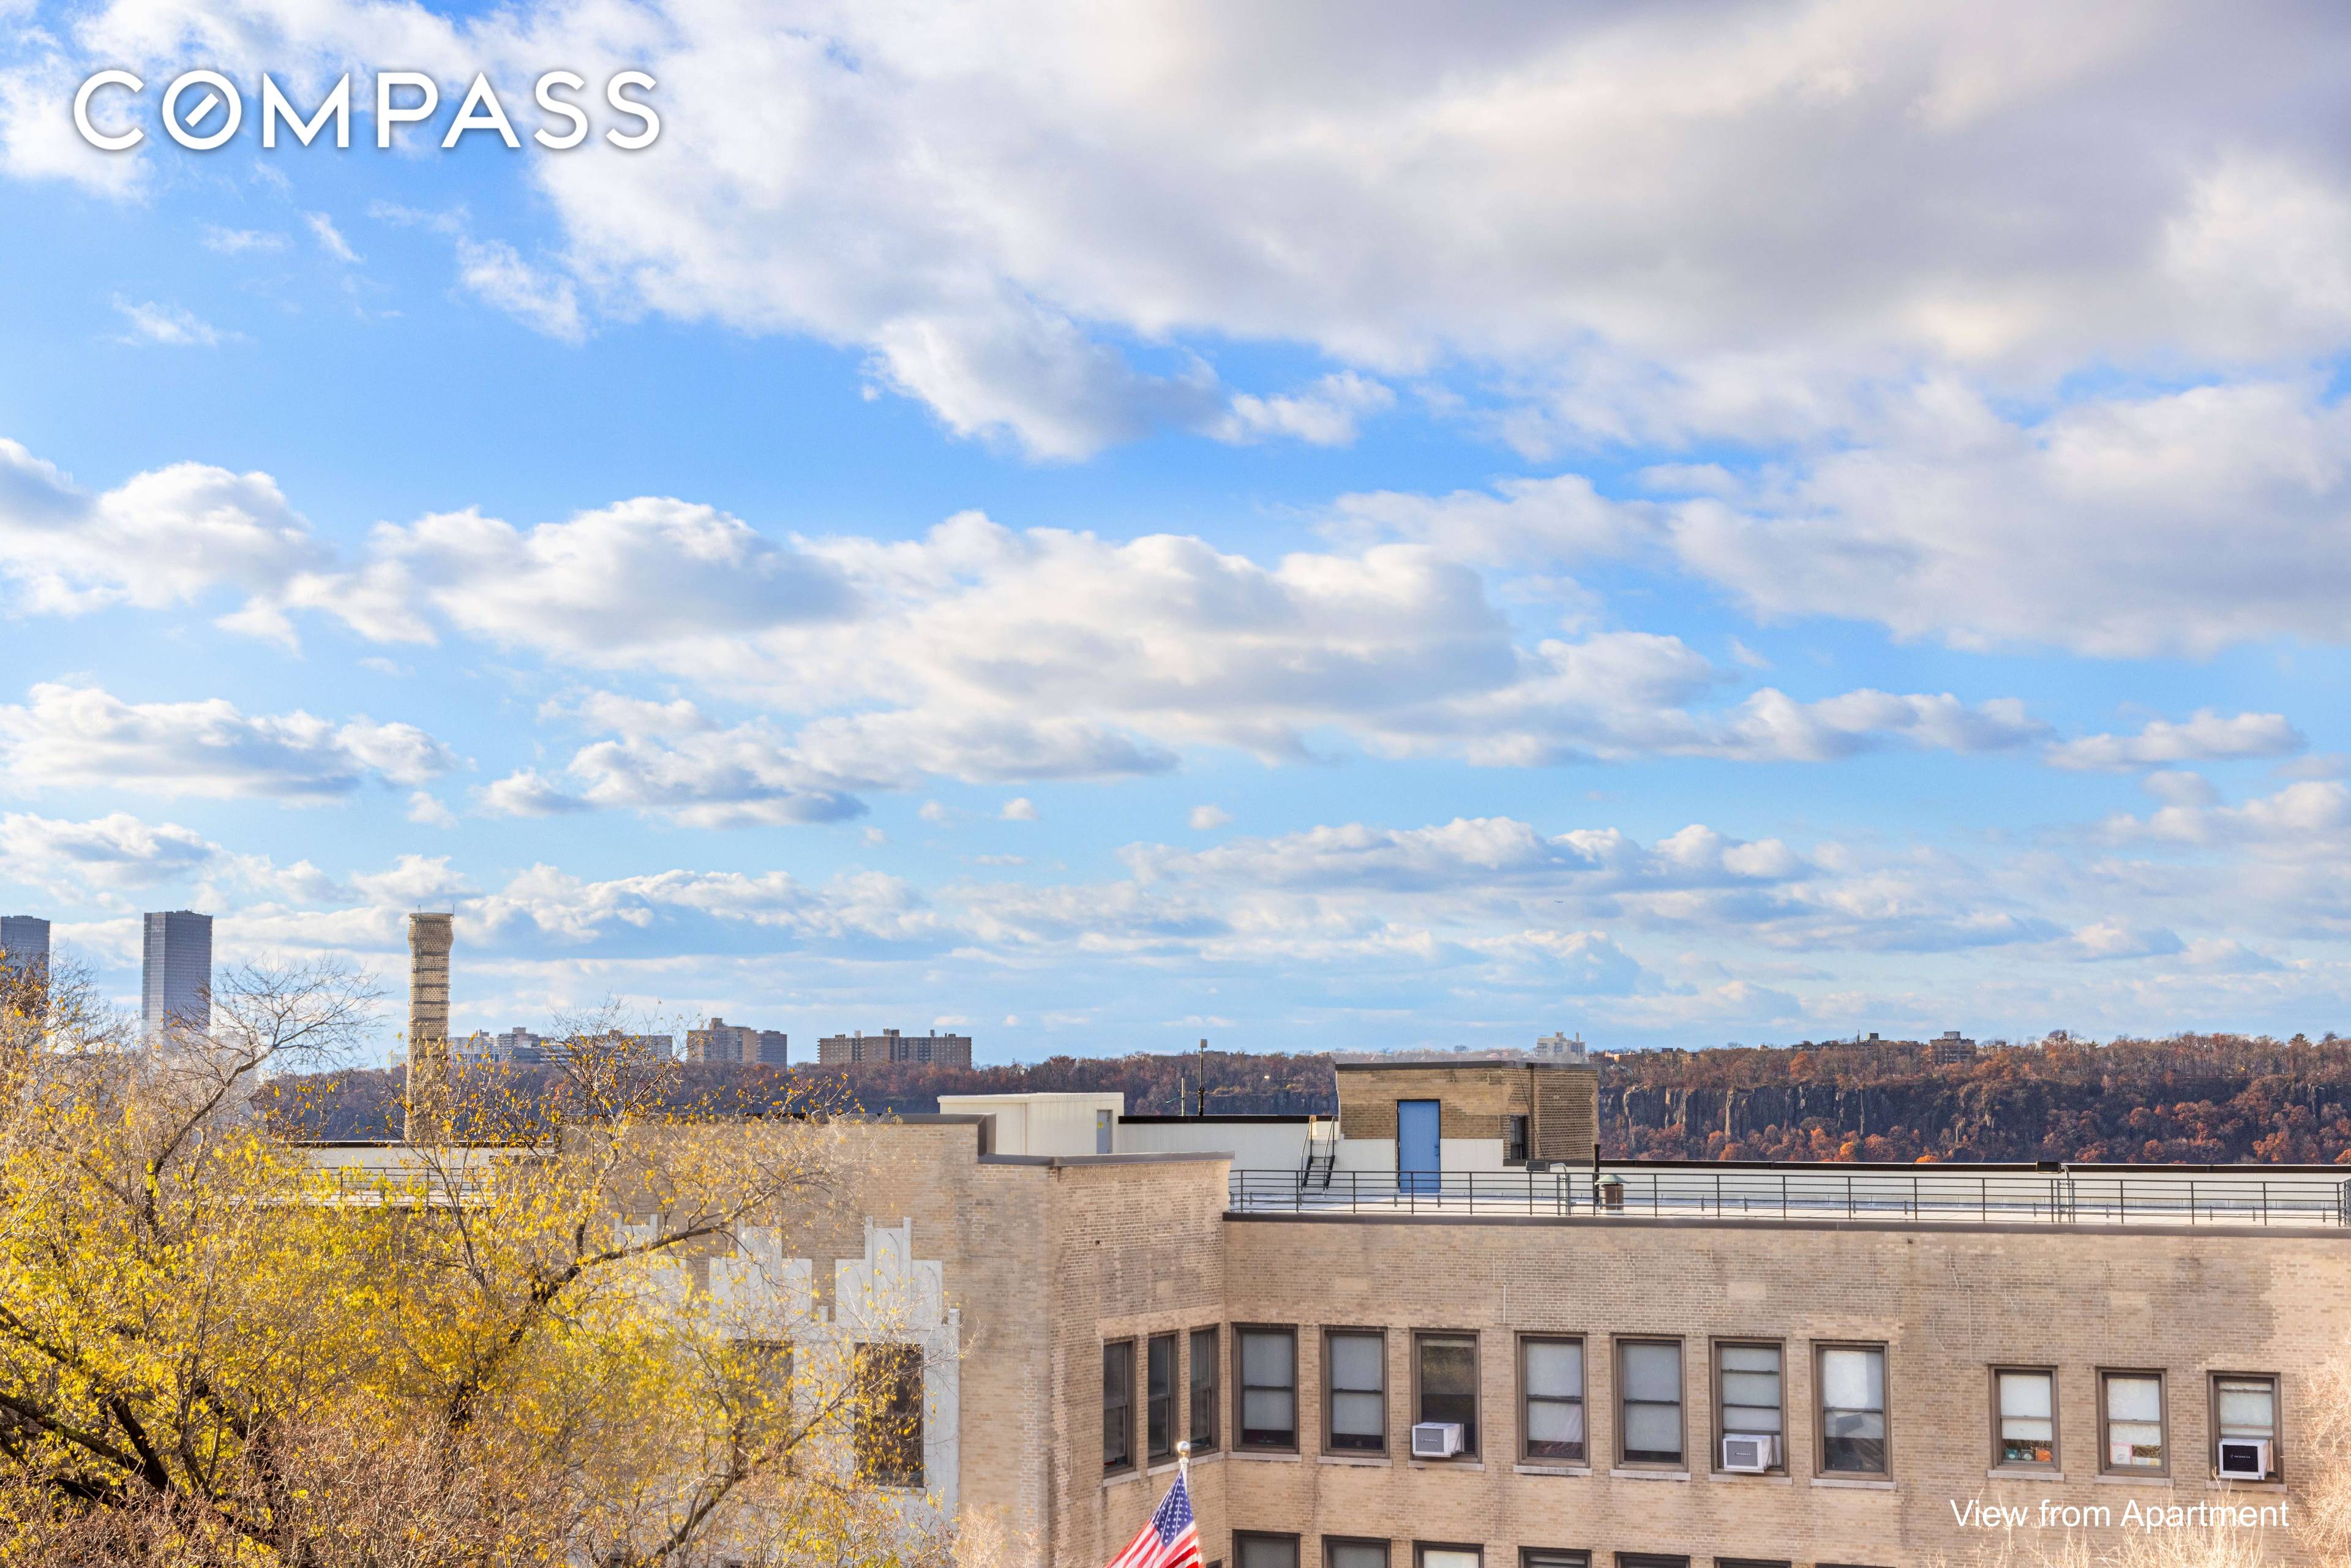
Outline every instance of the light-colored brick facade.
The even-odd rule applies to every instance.
[[[1190,1467],[1206,1556],[1235,1568],[1234,1531],[1296,1536],[1301,1568],[1322,1568],[1326,1537],[1388,1541],[1392,1568],[1411,1568],[1416,1542],[1477,1544],[1485,1568],[1518,1568],[1521,1548],[1570,1549],[1613,1568],[1618,1554],[1901,1568],[1960,1559],[1987,1538],[1954,1516],[1971,1503],[2109,1511],[2225,1501],[2298,1509],[2315,1371],[2351,1344],[2351,1238],[2341,1229],[1695,1218],[1227,1213],[1227,1160],[1213,1154],[1045,1157],[983,1156],[979,1118],[947,1117],[860,1129],[854,1211],[912,1227],[916,1253],[939,1260],[963,1327],[958,1492],[964,1509],[991,1515],[1038,1563],[1093,1568],[1115,1555],[1166,1487],[1172,1464],[1103,1475],[1102,1345],[1176,1334],[1178,1433],[1194,1329],[1217,1327],[1219,1448]],[[1782,1345],[1787,1452],[1782,1474],[1729,1475],[1717,1471],[1714,1345],[1725,1339]],[[1816,1354],[1825,1344],[1884,1346],[1889,1461],[1884,1477],[1823,1476],[1817,1453]],[[1438,1329],[1474,1334],[1479,1348],[1479,1452],[1446,1462],[1409,1459],[1414,1333]],[[1519,1335],[1578,1335],[1584,1341],[1586,1460],[1528,1464],[1520,1447]],[[1680,1343],[1686,1465],[1645,1469],[1618,1458],[1617,1347],[1629,1338]],[[1297,1327],[1297,1451],[1235,1454],[1234,1323]],[[1337,1327],[1384,1333],[1388,1445],[1384,1456],[1323,1451],[1323,1330]],[[2280,1482],[2225,1486],[2213,1479],[2210,1381],[2215,1373],[2274,1375],[2280,1393]],[[2100,1373],[2162,1374],[2168,1474],[2127,1479],[2101,1473]],[[2050,1473],[1994,1473],[1991,1377],[2000,1365],[2054,1370],[2058,1460]],[[2303,1563],[2292,1525],[2264,1532],[2275,1562]],[[2058,1545],[2064,1531],[2025,1529],[2019,1541]],[[832,1244],[851,1258],[862,1241],[845,1228]]]
[[[1528,1118],[1531,1155],[1539,1160],[1582,1161],[1593,1158],[1597,1142],[1598,1074],[1589,1068],[1545,1063],[1475,1061],[1454,1064],[1339,1064],[1335,1072],[1341,1127],[1346,1138],[1360,1140],[1395,1140],[1399,1101],[1435,1099],[1439,1102],[1440,1136],[1448,1140],[1504,1139],[1510,1117]]]

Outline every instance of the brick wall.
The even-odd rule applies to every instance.
[[[1296,1460],[1233,1460],[1228,1498],[1233,1527],[1301,1533],[1306,1564],[1320,1563],[1320,1535],[1389,1537],[1403,1565],[1415,1541],[1484,1542],[1489,1568],[1511,1568],[1522,1545],[1592,1550],[1596,1565],[1621,1551],[1909,1567],[1981,1543],[1953,1522],[1952,1500],[2106,1506],[2219,1500],[2210,1479],[2207,1378],[2214,1370],[2283,1374],[2285,1467],[2294,1475],[2293,1433],[2312,1416],[2313,1371],[2346,1346],[2351,1249],[2341,1238],[1698,1225],[1667,1222],[1445,1223],[1228,1219],[1230,1319],[1301,1324],[1301,1409],[1319,1408],[1321,1324],[1387,1328],[1392,1457],[1380,1463],[1323,1456],[1311,1430]],[[1813,1476],[1813,1347],[1835,1340],[1887,1346],[1892,1480],[1859,1485]],[[1782,1341],[1790,1455],[1785,1477],[1712,1477],[1711,1342],[1723,1336]],[[1515,1336],[1529,1331],[1585,1336],[1590,1463],[1574,1473],[1526,1473],[1516,1461]],[[1683,1341],[1688,1479],[1616,1473],[1614,1344],[1625,1336],[1668,1336]],[[1405,1458],[1414,1329],[1467,1329],[1480,1337],[1480,1459],[1424,1465]],[[2099,1479],[2096,1369],[2161,1367],[2169,1380],[2171,1479],[2157,1484]],[[2058,1367],[2062,1478],[1991,1479],[1990,1367],[2002,1363]],[[2303,1563],[2287,1531],[2269,1538],[2279,1563]],[[2292,1500],[2277,1489],[2239,1489],[2233,1500]]]
[[[1506,1116],[1531,1114],[1528,1068],[1522,1063],[1503,1061],[1361,1067],[1342,1064],[1336,1072],[1340,1123],[1343,1137],[1394,1140],[1396,1135],[1396,1101],[1433,1099],[1440,1101],[1440,1135],[1445,1138],[1502,1138]]]

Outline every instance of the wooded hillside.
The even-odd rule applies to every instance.
[[[2062,1159],[2088,1162],[2351,1163],[2351,1041],[2187,1036],[2099,1045],[2064,1040],[1985,1051],[1970,1060],[1934,1066],[1922,1048],[1895,1044],[1648,1051],[1599,1059],[1604,1155],[1612,1157],[1774,1160]],[[1092,1059],[1056,1058],[1022,1067],[864,1067],[851,1076],[815,1070],[684,1065],[676,1071],[678,1102],[746,1112],[779,1099],[784,1083],[821,1075],[834,1093],[873,1113],[934,1112],[940,1093],[1122,1091],[1131,1113],[1171,1113],[1194,1108],[1202,1059],[1186,1054]],[[397,1132],[398,1072],[378,1069],[279,1081],[267,1104],[275,1121],[313,1137],[383,1137]],[[1206,1103],[1212,1113],[1329,1113],[1336,1105],[1330,1055],[1208,1052]]]

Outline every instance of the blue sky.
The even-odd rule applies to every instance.
[[[496,11],[279,0],[0,5],[0,902],[49,917],[114,996],[132,995],[140,909],[212,909],[225,955],[338,954],[398,979],[403,912],[455,906],[459,1025],[532,1024],[611,998],[664,1025],[708,1013],[786,1030],[967,1027],[987,1061],[1167,1048],[1517,1043],[1558,1027],[1616,1046],[1959,1030],[1979,1036],[2342,1028],[2351,831],[2345,716],[2351,198],[2339,85],[2350,27],[2317,5],[2229,21],[2190,6],[1487,7],[1453,21],[1421,8],[1024,7],[984,29],[960,11],[528,5]],[[258,145],[260,73],[308,108],[340,73],[429,69],[443,106],[394,151]],[[606,77],[644,68],[663,133],[646,151],[534,147],[533,79],[577,68],[601,138]],[[246,123],[217,152],[178,148],[156,120],[165,83],[201,66],[242,84]],[[98,118],[149,132],[133,152],[99,153],[73,131],[73,88],[105,67],[141,74]],[[476,71],[498,86],[525,146],[437,142]]]

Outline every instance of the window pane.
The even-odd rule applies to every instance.
[[[2106,1382],[2107,1413],[2110,1420],[2157,1422],[2161,1418],[2161,1392],[2159,1380],[2149,1377],[2110,1377]]]
[[[1217,1441],[1219,1334],[1216,1328],[1196,1330],[1191,1334],[1189,1378],[1189,1438],[1196,1452],[1214,1450]]]
[[[861,1383],[854,1437],[855,1455],[859,1472],[882,1485],[916,1487],[924,1485],[923,1356],[919,1347],[895,1344],[859,1345],[856,1354]]]
[[[1241,1408],[1239,1441],[1246,1445],[1292,1447],[1296,1445],[1295,1343],[1290,1332],[1243,1331],[1239,1334],[1242,1368]]]
[[[1376,1391],[1383,1386],[1383,1340],[1376,1336],[1355,1334],[1333,1335],[1329,1339],[1331,1381],[1333,1388]]]
[[[1581,1457],[1584,1435],[1583,1409],[1581,1404],[1557,1401],[1531,1401],[1528,1407],[1528,1432],[1530,1452],[1543,1457]]]
[[[1580,1551],[1557,1551],[1529,1548],[1521,1552],[1521,1568],[1590,1568],[1590,1554]]]
[[[1294,1360],[1294,1343],[1290,1334],[1244,1332],[1241,1335],[1241,1356],[1243,1382],[1252,1385],[1290,1385],[1292,1382]]]
[[[1389,1549],[1386,1542],[1331,1542],[1327,1545],[1329,1568],[1389,1568]]]
[[[1296,1541],[1242,1537],[1236,1540],[1236,1552],[1238,1568],[1298,1568],[1298,1549]]]
[[[1125,1469],[1133,1464],[1133,1346],[1128,1342],[1103,1345],[1102,1366],[1103,1462],[1105,1469]]]
[[[1651,1404],[1627,1405],[1625,1413],[1625,1440],[1628,1458],[1635,1457],[1654,1461],[1677,1459],[1681,1453],[1678,1407]]]
[[[2107,1462],[2109,1469],[2161,1469],[2165,1463],[2161,1382],[2157,1377],[2115,1376],[2105,1379]]]
[[[1583,1385],[1583,1351],[1580,1342],[1529,1342],[1525,1344],[1527,1393],[1531,1396],[1558,1399],[1581,1397]]]
[[[1886,1469],[1884,1358],[1882,1349],[1827,1349],[1821,1354],[1823,1467],[1829,1471],[1882,1472]]]
[[[1294,1402],[1292,1394],[1287,1390],[1249,1389],[1244,1392],[1242,1402],[1243,1440],[1252,1443],[1289,1443],[1294,1440]]]
[[[1481,1553],[1478,1552],[1434,1548],[1422,1548],[1420,1554],[1421,1568],[1480,1568]]]
[[[1383,1446],[1384,1409],[1381,1395],[1334,1391],[1332,1396],[1332,1439],[1333,1447],[1376,1448]]]
[[[1879,1409],[1883,1405],[1883,1354],[1877,1350],[1832,1349],[1823,1354],[1822,1363],[1823,1404],[1832,1408]]]
[[[1678,1403],[1680,1396],[1680,1346],[1674,1344],[1635,1343],[1624,1347],[1623,1363],[1625,1398],[1629,1400]]]
[[[2049,1418],[2052,1414],[2052,1381],[2049,1375],[2031,1373],[2002,1373],[1999,1376],[2000,1409],[2002,1416]]]
[[[2048,1373],[2004,1372],[1998,1375],[1999,1438],[1999,1464],[2051,1464],[2054,1462],[2053,1379]]]
[[[1176,1338],[1172,1335],[1155,1336],[1148,1344],[1146,1374],[1146,1454],[1155,1459],[1173,1456],[1175,1445],[1176,1390]]]
[[[2275,1385],[2266,1380],[2224,1379],[2218,1381],[2218,1396],[2220,1437],[2243,1438],[2273,1438],[2275,1427]]]
[[[1458,1423],[1463,1427],[1464,1452],[1477,1451],[1476,1355],[1474,1342],[1467,1337],[1423,1337],[1416,1342],[1419,1363],[1419,1422]]]
[[[1781,1353],[1776,1345],[1726,1345],[1721,1348],[1722,1365],[1726,1372],[1767,1372],[1776,1377],[1781,1368]]]

